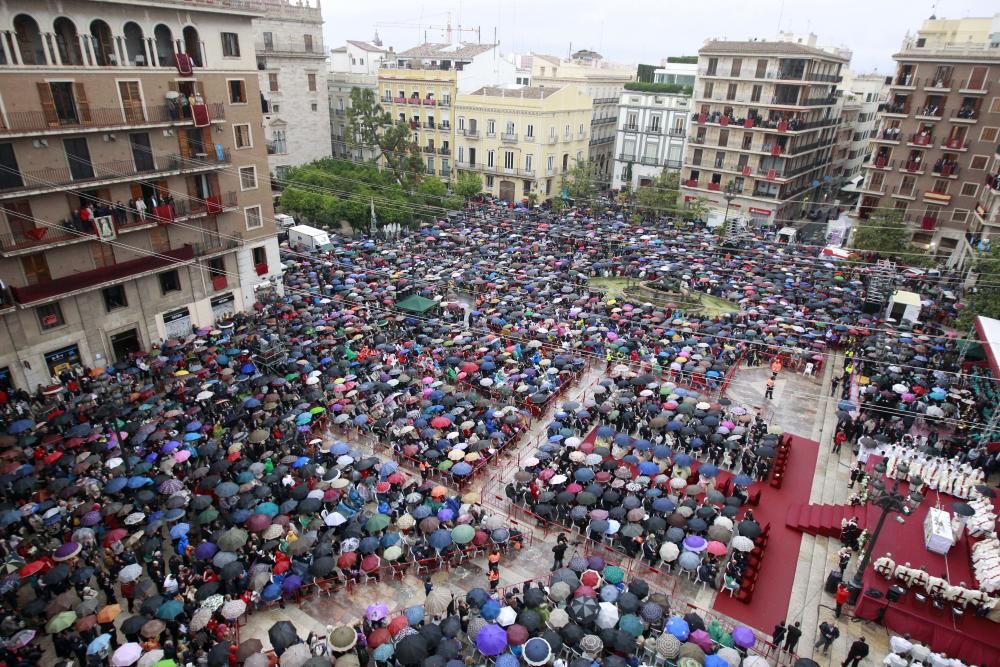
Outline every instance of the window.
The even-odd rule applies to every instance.
[[[758,59],[756,66],[755,78],[765,78],[766,74],[767,64],[767,59]]]
[[[629,112],[627,118],[626,130],[632,130],[637,130],[637,122],[638,114],[635,112]]]
[[[515,126],[514,122],[508,121],[506,124],[505,134],[509,135],[513,135],[515,132]]]
[[[753,85],[751,95],[751,99],[750,101],[755,103],[760,101],[762,93],[762,85]]]
[[[256,166],[248,166],[240,167],[239,172],[240,176],[241,190],[244,191],[258,188],[256,170]]]
[[[731,77],[739,77],[741,72],[742,60],[739,58],[734,58],[731,64]]]
[[[580,123],[578,132],[580,136],[584,136],[583,135],[585,132],[585,128],[584,124],[581,124]]]
[[[162,296],[172,292],[181,291],[181,285],[178,270],[172,270],[158,274],[158,277]]]
[[[970,161],[970,169],[977,170],[985,170],[987,166],[988,160],[987,156],[979,155],[971,157],[973,158]]]
[[[248,207],[244,209],[246,228],[248,230],[258,229],[263,227],[263,221],[260,205]]]
[[[307,52],[313,52],[313,36],[310,34],[303,34],[304,46],[304,50]]]
[[[252,249],[252,260],[255,265],[266,265],[267,262],[266,249],[264,246],[259,246]]]
[[[264,49],[269,51],[273,50],[274,44],[273,33],[269,31],[266,31],[263,33]]]
[[[1000,97],[994,97],[991,102],[990,107],[990,113],[997,114],[995,113],[1000,113]]]
[[[704,89],[703,98],[712,98],[714,90],[714,82],[710,81],[706,81],[704,85]]]
[[[250,128],[250,124],[234,124],[233,128],[235,140],[235,146],[237,149],[248,148],[252,147]]]
[[[555,156],[548,156],[547,161],[547,171],[550,173],[554,173],[555,169]]]
[[[210,276],[213,280],[218,277],[225,277],[225,265],[224,258],[220,257],[216,257],[209,260],[208,267]]]
[[[276,113],[275,114],[279,112],[280,108],[278,104],[273,104],[272,103],[271,108],[272,113]]]
[[[458,123],[458,130],[464,132],[465,128],[465,118],[463,117],[458,117],[457,121]]]
[[[733,83],[728,84],[726,100],[735,100],[737,92],[737,84]]]
[[[491,175],[486,175],[486,187],[487,189],[491,189],[494,185],[494,177]]]
[[[533,154],[526,154],[525,159],[525,171],[530,173],[533,169]]]
[[[495,119],[487,119],[487,135],[495,135]]]
[[[225,32],[220,33],[221,38],[223,55],[226,57],[240,57],[239,38],[238,33]]]
[[[508,170],[514,169],[514,153],[511,151],[504,151],[504,168]]]
[[[272,140],[269,142],[268,151],[274,154],[287,154],[287,146],[286,142],[285,131],[281,129],[274,129],[272,132]]]
[[[65,324],[61,308],[58,302],[44,305],[36,308],[36,312],[41,330],[46,331],[61,326]]]
[[[307,73],[307,79],[308,89],[311,93],[316,91],[316,73]]]
[[[311,111],[314,112],[318,111],[318,103],[314,102],[312,103],[311,104]]]
[[[528,124],[526,128],[526,137],[531,138],[535,137],[534,136],[534,131],[533,124]]]
[[[247,99],[245,81],[241,79],[228,79],[229,93],[230,104],[247,104]]]
[[[460,164],[464,162],[464,146],[458,146],[456,156],[457,162]]]
[[[961,196],[975,197],[978,191],[978,183],[972,182],[966,182],[962,184],[961,192]]]
[[[107,312],[111,312],[118,309],[127,307],[128,305],[125,289],[123,285],[115,285],[102,290],[102,294],[105,306]]]
[[[952,221],[956,223],[965,223],[967,219],[969,211],[966,209],[956,209],[952,215]]]
[[[487,167],[495,167],[495,151],[489,150],[487,157]]]
[[[272,92],[279,92],[278,73],[268,73],[269,90]]]
[[[993,142],[997,140],[998,134],[998,127],[984,127],[981,132],[981,141],[989,142]]]

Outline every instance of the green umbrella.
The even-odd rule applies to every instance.
[[[156,613],[156,617],[163,620],[173,620],[183,612],[183,605],[179,600],[171,599],[161,605]]]
[[[603,569],[603,577],[609,584],[617,584],[622,582],[624,578],[624,573],[620,567],[609,565]]]
[[[228,530],[219,537],[216,543],[220,550],[229,551],[236,551],[246,544],[248,537],[247,531],[237,528],[233,528]]]
[[[595,504],[597,499],[594,494],[586,491],[578,493],[576,500],[579,505],[587,506]]]
[[[443,471],[448,471],[452,467],[453,463],[450,459],[446,459],[438,464],[437,469]]]
[[[635,637],[641,636],[645,629],[643,624],[639,617],[633,614],[626,614],[620,618],[618,625],[619,629],[630,634]]]
[[[314,415],[323,413],[327,410],[323,407],[321,406],[318,406],[311,408],[309,412]]]
[[[453,542],[457,544],[462,545],[469,543],[474,538],[475,532],[474,528],[471,525],[463,524],[456,527],[452,530],[451,535]]]
[[[59,613],[49,620],[46,626],[46,631],[52,634],[59,633],[73,625],[77,618],[75,611],[70,610]]]
[[[176,663],[175,660],[167,658],[159,661],[152,667],[176,667]]]
[[[366,523],[365,528],[368,533],[376,533],[388,527],[390,520],[388,516],[384,514],[374,514]]]
[[[214,508],[210,507],[201,512],[198,516],[199,522],[204,524],[209,523],[216,519],[219,515],[219,512]]]

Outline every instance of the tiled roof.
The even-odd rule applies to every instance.
[[[366,51],[373,52],[383,53],[388,51],[384,48],[368,42],[352,40],[347,40],[347,43]]]
[[[464,43],[452,44],[426,43],[398,53],[397,57],[401,59],[412,58],[426,58],[456,60],[470,59],[494,48],[496,44],[468,44]]]
[[[714,40],[708,42],[699,50],[699,54],[745,54],[768,55],[792,55],[814,57],[836,60],[842,62],[847,62],[847,59],[825,51],[793,42],[773,41],[720,41]]]

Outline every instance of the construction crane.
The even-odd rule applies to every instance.
[[[423,41],[427,43],[427,30],[439,30],[444,33],[448,44],[451,44],[453,39],[453,32],[458,32],[457,38],[461,42],[463,33],[475,33],[477,43],[481,43],[481,31],[479,27],[473,28],[463,28],[460,24],[455,27],[452,26],[451,19],[451,14],[449,11],[447,15],[448,19],[446,25],[434,25],[419,23],[393,22],[379,22],[375,24],[376,31],[380,28],[415,28],[423,31]]]

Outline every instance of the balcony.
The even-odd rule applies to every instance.
[[[506,133],[501,133],[501,141],[511,143],[518,141],[518,135],[515,133],[508,133],[504,132]]]
[[[886,170],[891,170],[895,168],[895,161],[885,156],[877,156],[865,165],[871,168]]]
[[[960,166],[956,163],[950,162],[938,161],[932,168],[932,173],[941,177],[956,178],[960,175]]]
[[[437,106],[444,108],[448,108],[452,105],[450,105],[450,100],[448,99],[442,99],[437,101]]]
[[[411,97],[406,99],[406,103],[410,105],[420,105],[423,103],[422,102],[421,98],[417,97]]]
[[[555,175],[556,175],[557,171],[556,169],[552,168],[547,168],[546,171],[546,176],[551,177]]]
[[[287,144],[282,141],[276,141],[272,140],[265,143],[267,155],[283,154],[287,154]]]
[[[938,220],[937,220],[936,216],[931,216],[923,216],[920,223],[920,229],[927,231],[932,231],[936,229]]]
[[[891,197],[913,200],[915,199],[916,195],[915,189],[913,185],[906,186],[898,185],[891,192]]]
[[[275,40],[267,41],[256,41],[255,49],[258,56],[265,56],[269,54],[292,56],[326,58],[326,52],[322,43],[313,42],[307,43],[304,41]]]
[[[914,118],[920,120],[941,120],[945,114],[945,109],[935,105],[928,105],[914,111]]]
[[[949,138],[944,143],[943,148],[960,151],[968,151],[968,144],[966,143],[964,138]]]
[[[424,146],[422,150],[423,150],[424,153],[433,154],[437,153],[436,152],[436,148],[432,145],[428,145],[430,146]]]
[[[474,129],[465,129],[460,131],[463,136],[467,138],[476,140],[480,138],[478,130]]]
[[[715,191],[713,192],[721,191],[721,183],[717,183],[713,182],[707,185],[707,189],[710,191]]]
[[[612,143],[615,141],[615,137],[606,137],[589,140],[589,145],[592,146],[602,145]]]
[[[635,161],[636,157],[634,154],[628,154],[622,153],[618,155],[618,160],[623,161],[630,162]]]
[[[423,126],[424,129],[432,130],[436,129],[436,126],[434,122],[424,122],[422,126]]]
[[[420,101],[423,106],[435,106],[437,105],[437,101],[433,99],[429,98],[424,98],[424,99]]]
[[[450,147],[446,146],[445,146],[438,148],[438,153],[439,155],[448,156],[451,154]]]
[[[932,145],[933,141],[933,134],[921,133],[919,134],[913,134],[910,139],[907,145],[915,146],[928,147]]]
[[[968,106],[962,106],[955,115],[951,116],[949,120],[954,123],[970,124],[974,124],[978,121],[979,115],[979,108]]]
[[[901,168],[901,170],[904,170],[909,173],[914,174],[920,175],[924,173],[923,164],[921,160],[912,159],[907,161]]]
[[[35,305],[79,293],[101,288],[127,280],[131,280],[176,266],[191,263],[196,257],[196,246],[186,245],[180,248],[171,250],[152,256],[147,256],[88,271],[78,272],[59,278],[32,285],[10,288],[14,301],[21,306]]]
[[[439,175],[443,177],[449,177],[451,172],[452,171],[448,168],[441,168],[439,171]]]
[[[952,82],[950,78],[938,77],[928,77],[923,79],[923,89],[930,91],[938,91],[944,93],[950,92]]]
[[[347,114],[345,109],[339,109],[339,108],[334,110],[334,115],[338,117],[343,117]]]
[[[178,155],[154,155],[154,169],[137,171],[133,160],[120,160],[98,163],[77,164],[73,170],[67,167],[57,167],[26,171],[7,175],[6,185],[0,188],[0,199],[9,199],[16,196],[26,196],[73,189],[83,184],[89,187],[135,180],[140,177],[145,178],[218,169],[230,163],[231,157],[229,151],[223,151],[221,157],[214,153],[197,158],[184,158]]]
[[[952,195],[948,193],[943,193],[929,190],[923,193],[923,198],[924,202],[948,206],[952,200]]]
[[[90,108],[86,114],[77,113],[75,117],[58,117],[53,120],[51,114],[47,117],[43,111],[9,112],[0,117],[0,137],[8,137],[41,134],[47,135],[92,132],[113,131],[119,129],[158,126],[181,126],[191,124],[193,119],[178,117],[175,107],[164,105],[151,105],[144,108],[126,110],[119,108]],[[220,103],[206,104],[210,117],[213,121],[225,119],[225,105]]]
[[[685,128],[672,128],[667,131],[668,136],[678,137],[682,137],[686,136],[686,132]]]
[[[395,97],[397,98],[392,98],[392,103],[398,105],[405,105],[407,102],[407,98],[403,97]]]
[[[601,125],[613,123],[617,121],[617,117],[606,117],[600,118],[592,119],[591,124],[594,125]]]
[[[885,181],[877,182],[869,182],[864,183],[858,188],[860,192],[875,194],[885,194]]]
[[[831,145],[834,143],[834,138],[822,140],[806,144],[798,145],[790,147],[786,153],[790,156],[798,155]]]
[[[900,142],[900,136],[901,132],[899,127],[894,128],[887,128],[872,136],[871,141],[880,142],[887,142],[897,144]]]
[[[886,103],[882,111],[883,115],[898,116],[907,116],[910,111],[910,105],[908,101],[906,102],[898,102]]]
[[[990,90],[990,83],[985,79],[976,82],[968,81],[959,89],[959,93],[965,95],[986,95]]]
[[[210,195],[204,198],[188,198],[177,200],[173,203],[171,219],[174,221],[223,213],[238,209],[237,196],[235,190],[218,195]]]

